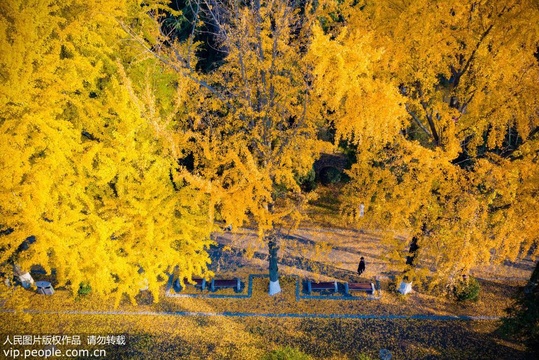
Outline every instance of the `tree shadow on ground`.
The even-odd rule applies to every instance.
[[[286,236],[282,236],[282,240],[292,240],[297,242],[300,244],[309,246],[314,247],[318,242],[302,236],[296,235],[284,235]],[[341,251],[349,253],[352,255],[358,255],[356,256],[365,255],[365,252],[349,247],[336,246],[332,246],[332,250]]]
[[[478,322],[452,321],[400,320],[358,320],[340,319],[324,322],[305,318],[300,327],[302,331],[311,335],[308,342],[301,348],[322,357],[329,357],[336,353],[352,355],[359,349],[375,358],[378,351],[383,348],[389,349],[393,354],[395,358],[418,359],[531,359],[530,354],[503,344],[493,335],[492,331],[480,332],[475,327],[482,327]]]
[[[514,262],[507,260],[503,262],[504,265],[513,268],[526,271],[530,273],[530,275],[533,271],[535,267],[535,262],[529,259],[524,259],[522,260],[517,261],[519,262]]]
[[[498,282],[481,278],[477,278],[480,284],[481,288],[480,296],[485,296],[490,295],[498,297],[502,297],[510,299],[515,299],[515,297],[521,288],[521,286],[517,284],[510,284],[506,282]]]
[[[333,278],[342,281],[355,282],[359,278],[356,272],[340,268],[323,262],[305,258],[306,257],[288,255],[288,256],[279,258],[278,265],[282,265],[323,276]],[[226,264],[226,272],[232,272],[242,263],[243,257],[243,250],[233,248],[229,251],[223,251],[224,245],[220,244],[211,248],[209,252],[212,262],[209,270],[216,271],[219,264]],[[269,255],[266,253],[254,252],[252,258],[264,261],[269,263]]]
[[[244,345],[258,348],[263,353],[278,347],[290,347],[298,349],[316,359],[339,358],[349,358],[354,359],[366,355],[377,360],[380,349],[388,349],[395,359],[500,359],[523,360],[534,359],[532,355],[497,338],[492,331],[492,323],[465,321],[436,321],[403,319],[397,320],[353,319],[318,319],[238,318],[233,320],[244,335],[247,333],[253,338]],[[106,346],[107,358],[115,359],[160,357],[174,359],[234,359],[243,357],[245,349],[240,346],[211,337],[186,339],[179,335],[164,337],[140,333],[127,335],[126,342],[129,346],[114,345]],[[205,327],[212,327],[212,318],[201,317],[195,319],[202,332]]]

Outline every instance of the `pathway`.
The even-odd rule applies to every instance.
[[[488,316],[441,315],[423,314],[408,315],[390,314],[386,315],[366,314],[320,314],[298,313],[258,313],[236,312],[203,312],[181,311],[124,311],[120,310],[108,311],[61,310],[56,311],[50,310],[43,310],[27,309],[23,312],[30,314],[55,314],[78,315],[111,315],[134,316],[170,316],[219,317],[251,317],[274,318],[290,318],[323,319],[366,319],[389,320],[399,320],[403,319],[416,320],[443,321],[495,321],[500,320],[500,317]],[[0,313],[14,313],[15,310],[2,309]]]

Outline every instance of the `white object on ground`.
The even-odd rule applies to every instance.
[[[269,295],[274,295],[281,292],[281,288],[278,280],[274,282],[270,281],[269,288]]]
[[[22,286],[26,289],[30,288],[34,281],[31,275],[27,272],[18,276]]]
[[[398,292],[399,292],[403,295],[405,295],[411,292],[412,290],[412,282],[409,283],[405,282],[401,282],[400,286],[399,287]]]

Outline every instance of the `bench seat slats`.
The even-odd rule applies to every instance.
[[[316,291],[327,290],[337,292],[338,290],[338,286],[336,281],[326,282],[316,282],[308,281],[307,284],[307,292],[310,294],[313,290]]]
[[[210,287],[210,291],[214,291],[219,288],[234,288],[237,292],[241,291],[241,282],[239,278],[234,278],[236,279],[212,279]]]
[[[345,283],[345,291],[347,295],[351,292],[349,291],[361,291],[368,292],[372,294],[376,293],[375,292],[375,287],[373,283]]]
[[[349,285],[349,289],[352,290],[365,291],[369,291],[373,288],[371,288],[371,284],[365,283],[350,283]]]

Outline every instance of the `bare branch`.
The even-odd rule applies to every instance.
[[[410,109],[408,104],[405,104],[405,108],[408,113],[420,128],[430,137],[432,137],[432,135],[422,122],[420,120],[414,112]]]

